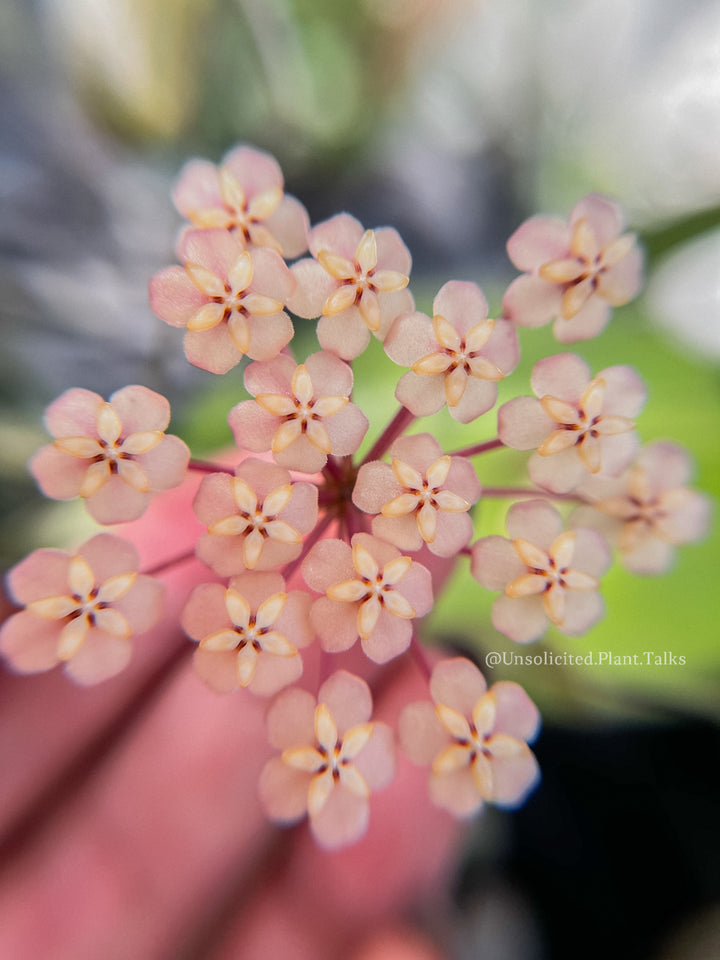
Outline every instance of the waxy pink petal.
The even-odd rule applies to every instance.
[[[355,218],[347,214],[340,214],[314,227],[309,234],[309,249],[315,260],[302,260],[292,268],[299,287],[289,301],[289,308],[299,316],[310,318],[319,317],[317,333],[321,348],[349,361],[359,355],[367,346],[371,333],[383,340],[397,315],[413,308],[414,302],[411,294],[405,287],[410,270],[410,255],[394,228],[384,228],[366,231]]]
[[[237,468],[234,477],[226,473],[209,474],[202,479],[193,503],[196,516],[208,529],[198,540],[197,555],[222,576],[232,576],[248,568],[262,571],[277,568],[298,556],[302,548],[301,538],[313,528],[317,518],[317,486],[304,482],[291,483],[288,471],[278,465],[248,457]]]
[[[130,635],[147,631],[160,618],[164,600],[164,585],[152,577],[137,574],[138,556],[134,547],[127,541],[110,534],[99,534],[82,545],[75,554],[52,550],[35,551],[9,573],[8,586],[17,601],[26,605],[26,609],[6,620],[0,632],[0,648],[13,668],[21,672],[47,671],[61,661],[65,661],[65,671],[80,684],[95,684],[124,669],[131,655]]]
[[[531,478],[535,484],[554,493],[566,493],[582,483],[588,475],[616,476],[628,465],[640,444],[634,430],[634,418],[641,410],[646,397],[645,387],[635,370],[627,366],[608,367],[592,378],[586,362],[575,354],[561,354],[542,359],[534,365],[531,381],[537,399],[526,397],[515,398],[502,406],[498,414],[498,435],[506,445],[519,449],[538,449],[528,463]]]
[[[439,662],[433,670],[430,685],[430,692],[436,703],[443,704],[460,714],[470,716],[476,703],[486,693],[487,685],[480,671],[466,658],[459,657]]]
[[[278,572],[246,572],[231,578],[227,588],[217,583],[202,584],[193,590],[182,613],[182,626],[191,638],[201,644],[194,658],[195,669],[201,679],[217,692],[227,693],[245,685],[253,694],[269,697],[300,678],[303,668],[302,658],[296,651],[309,645],[313,638],[308,619],[311,598],[302,591],[285,592],[285,582]],[[253,650],[248,640],[254,630],[260,632],[256,637],[260,650]],[[253,654],[244,666],[242,658],[245,653]]]
[[[609,319],[612,307],[627,303],[639,292],[642,279],[642,255],[632,234],[622,234],[623,218],[621,209],[606,197],[590,194],[575,205],[567,224],[555,218],[539,216],[531,218],[520,226],[508,241],[507,248],[511,261],[525,273],[511,283],[503,299],[504,315],[521,326],[540,326],[554,319],[554,334],[560,342],[569,343],[587,339],[600,333]]]
[[[226,154],[219,168],[205,160],[191,160],[183,167],[173,192],[173,199],[179,211],[200,228],[220,227],[234,231],[241,240],[255,246],[277,247],[287,258],[297,257],[307,249],[308,216],[304,207],[296,198],[283,194],[283,174],[277,162],[270,154],[242,144]]]
[[[360,469],[353,493],[353,501],[363,511],[382,515],[373,521],[373,532],[402,549],[420,550],[424,542],[420,527],[432,534],[428,540],[430,551],[440,556],[452,556],[468,542],[472,534],[472,523],[469,517],[454,511],[466,511],[478,498],[481,487],[471,463],[459,457],[443,457],[441,445],[429,434],[418,434],[395,441],[390,450],[392,465],[376,461],[365,464]],[[423,485],[425,481],[434,491],[432,505],[424,500]]]
[[[309,356],[305,364],[297,365],[288,355],[281,355],[266,363],[253,363],[245,371],[245,387],[259,400],[240,403],[229,414],[229,421],[239,446],[257,451],[272,450],[276,462],[288,468],[314,474],[323,468],[330,453],[339,456],[349,455],[357,450],[368,427],[367,419],[360,409],[348,400],[352,390],[353,378],[351,367],[332,354],[322,351]]]
[[[186,327],[185,346],[187,358],[194,364],[217,374],[228,372],[246,354],[256,360],[272,359],[285,347],[293,335],[292,323],[282,308],[294,290],[295,280],[282,259],[275,250],[262,247],[247,251],[236,236],[222,229],[191,229],[183,233],[177,252],[185,264],[186,282],[200,294],[201,300],[187,288],[175,270],[161,272],[150,283],[151,306],[160,318],[171,324]]]
[[[292,822],[308,812],[312,834],[321,846],[333,849],[352,843],[366,831],[368,821],[370,792],[386,786],[395,774],[394,746],[391,730],[384,723],[368,723],[372,710],[372,699],[366,682],[341,669],[330,676],[319,688],[317,701],[309,694],[296,688],[283,691],[271,706],[268,716],[268,732],[271,743],[283,751],[281,757],[271,759],[263,771],[260,782],[260,797],[268,816],[282,822]]]
[[[487,303],[480,289],[473,283],[450,281],[441,288],[434,300],[432,320],[422,314],[403,314],[395,321],[385,341],[385,350],[393,361],[412,368],[398,382],[396,398],[416,416],[430,416],[447,404],[452,417],[462,423],[470,422],[489,410],[497,400],[496,382],[516,367],[519,357],[516,332],[509,322],[487,320]]]
[[[432,577],[424,566],[401,556],[393,546],[366,534],[357,534],[353,539],[353,548],[343,541],[329,540],[316,544],[305,559],[301,569],[306,582],[314,590],[327,594],[314,602],[311,612],[311,620],[325,650],[335,652],[349,649],[360,636],[364,652],[375,662],[383,663],[403,652],[409,645],[412,633],[411,618],[423,616],[432,608]],[[379,595],[398,593],[382,603],[371,587],[385,569],[390,579]],[[362,583],[362,577],[367,577],[367,584]]]
[[[607,543],[595,530],[583,529],[563,533],[563,518],[552,505],[541,499],[515,503],[508,512],[507,527],[510,539],[494,536],[481,538],[472,547],[471,573],[485,588],[504,591],[493,603],[492,622],[497,629],[519,643],[530,643],[545,633],[549,618],[564,634],[581,635],[603,615],[604,607],[597,590],[599,579],[611,563]]]
[[[569,246],[569,230],[567,224],[558,218],[536,215],[525,221],[513,234],[507,242],[507,252],[513,264],[522,271],[532,271],[539,268],[545,262],[561,258]]]
[[[69,390],[51,404],[46,413],[46,424],[56,439],[54,444],[41,448],[30,461],[30,468],[44,494],[56,499],[84,498],[90,514],[101,523],[108,524],[134,520],[144,512],[153,492],[178,486],[184,478],[190,455],[188,448],[179,438],[163,435],[171,416],[168,400],[143,386],[135,385],[116,391],[107,403],[100,395],[84,390]]]
[[[705,496],[685,486],[691,478],[691,462],[686,452],[676,444],[660,441],[645,447],[630,467],[617,478],[592,478],[578,488],[591,505],[576,508],[571,517],[572,526],[588,526],[600,532],[610,543],[619,548],[623,564],[629,569],[641,575],[654,575],[664,572],[672,563],[675,545],[700,539],[709,528],[710,504]]]
[[[463,818],[479,811],[486,800],[505,806],[518,805],[538,782],[537,762],[526,744],[538,734],[539,712],[520,686],[510,682],[498,683],[487,692],[485,681],[477,667],[464,657],[440,661],[433,670],[429,684],[434,706],[427,701],[412,703],[405,707],[399,719],[399,736],[403,749],[413,762],[430,766],[430,796],[434,803]]]

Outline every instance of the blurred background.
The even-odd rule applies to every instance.
[[[80,385],[107,394],[130,382],[165,392],[173,406],[173,426],[201,457],[231,439],[225,413],[244,396],[240,369],[221,379],[187,365],[178,333],[155,319],[147,306],[146,280],[172,260],[179,220],[168,197],[172,182],[189,155],[218,160],[237,141],[272,151],[285,171],[287,188],[307,205],[313,223],[346,209],[368,226],[395,225],[414,255],[412,286],[422,310],[448,278],[480,282],[495,313],[513,272],[504,243],[521,221],[536,211],[565,215],[582,195],[597,190],[618,197],[646,247],[649,283],[638,302],[618,310],[601,339],[574,347],[596,370],[613,363],[633,363],[649,384],[650,400],[638,423],[643,440],[678,439],[693,452],[699,486],[716,497],[720,490],[720,0],[444,0],[5,0],[0,10],[0,318],[1,561],[4,569],[39,545],[63,545],[92,531],[80,508],[43,502],[26,472],[27,457],[45,441],[41,411],[66,388]],[[469,835],[457,862],[448,915],[428,922],[452,960],[553,960],[565,957],[704,960],[720,957],[720,848],[717,829],[720,678],[717,589],[720,550],[717,535],[683,550],[669,579],[638,580],[617,567],[605,578],[609,617],[583,641],[551,636],[538,650],[628,653],[650,650],[686,656],[685,666],[497,669],[495,679],[518,679],[540,705],[546,724],[537,748],[544,786],[518,814],[489,814]],[[433,619],[432,635],[474,655],[513,647],[489,627],[489,602],[460,575]],[[358,392],[373,417],[388,410],[396,371],[375,347],[357,363]],[[525,393],[533,361],[559,349],[546,330],[522,331],[523,362],[506,391]],[[468,435],[441,414],[436,423],[446,450],[465,445]],[[505,505],[483,507],[482,533],[501,532]],[[478,467],[486,485],[507,480],[506,468],[491,456]],[[494,435],[495,422],[478,426],[478,439]]]

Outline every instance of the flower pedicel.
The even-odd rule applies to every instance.
[[[500,592],[491,613],[494,627],[516,642],[529,644],[551,627],[574,637],[602,617],[601,578],[610,563],[610,542],[636,573],[660,573],[678,544],[700,538],[708,526],[708,500],[686,486],[691,469],[686,453],[671,443],[640,449],[634,422],[645,400],[644,385],[631,367],[613,366],[594,374],[574,353],[541,359],[531,374],[535,397],[518,395],[498,409],[498,437],[469,445],[454,452],[415,420],[446,410],[461,425],[489,416],[497,402],[497,383],[512,374],[519,360],[518,328],[554,321],[561,343],[599,334],[615,306],[628,302],[640,289],[641,255],[633,236],[622,232],[621,210],[608,199],[592,195],[577,203],[568,221],[536,216],[521,226],[507,243],[511,260],[524,274],[510,285],[496,320],[476,283],[449,280],[435,295],[432,317],[416,310],[409,284],[412,258],[391,226],[368,230],[346,213],[311,227],[302,203],[285,194],[281,170],[270,154],[240,145],[219,166],[196,159],[185,166],[173,193],[178,210],[191,221],[177,245],[182,266],[169,266],[150,280],[150,304],[161,320],[184,329],[188,361],[220,376],[248,357],[243,380],[251,399],[240,399],[228,417],[239,450],[233,466],[192,461],[183,440],[165,433],[171,413],[166,399],[142,386],[125,387],[107,400],[85,389],[69,390],[49,407],[45,421],[54,441],[36,454],[29,465],[43,493],[58,499],[82,498],[98,524],[140,522],[151,496],[180,485],[191,470],[204,473],[191,508],[206,529],[190,551],[142,574],[131,542],[102,532],[72,552],[37,550],[9,572],[9,592],[24,609],[8,618],[0,633],[0,651],[19,674],[49,670],[59,663],[78,684],[97,683],[124,669],[133,643],[161,617],[164,588],[158,576],[194,552],[208,567],[208,582],[193,586],[179,620],[197,646],[193,663],[199,678],[219,694],[268,697],[268,761],[259,780],[260,798],[270,819],[291,824],[307,816],[316,841],[330,850],[357,841],[368,827],[374,791],[392,787],[397,743],[412,761],[429,766],[429,793],[433,802],[463,819],[488,803],[516,807],[539,782],[538,766],[529,746],[540,727],[538,711],[518,684],[501,681],[490,688],[470,659],[453,657],[429,664],[421,644],[425,622],[454,563],[467,563],[479,586]],[[353,402],[353,362],[375,337],[401,368],[396,393],[401,408],[383,429]],[[427,699],[406,705],[396,730],[373,718],[373,689],[388,664],[409,650],[428,681]],[[532,488],[483,487],[475,458],[503,447],[535,451],[528,460]],[[514,499],[506,517],[509,537],[474,535],[473,507],[492,496]],[[316,321],[321,350],[303,358],[292,355],[293,315]],[[369,430],[374,441],[364,459],[356,454]],[[562,500],[576,507],[566,527]]]

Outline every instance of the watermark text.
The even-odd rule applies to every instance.
[[[671,667],[686,666],[687,656],[669,651],[644,651],[626,654],[617,654],[612,651],[592,651],[584,653],[561,652],[545,650],[541,652],[489,651],[485,654],[485,665],[492,669],[499,666],[561,666],[580,665],[597,667],[606,666],[637,667]]]

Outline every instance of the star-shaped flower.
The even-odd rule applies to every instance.
[[[472,464],[466,458],[443,455],[441,446],[429,433],[398,438],[390,449],[391,464],[375,461],[363,464],[359,470],[353,494],[353,503],[366,513],[378,514],[373,521],[373,534],[392,543],[401,550],[419,551],[425,543],[433,554],[445,557],[452,556],[469,543],[472,536],[473,526],[468,511],[480,496],[481,487]]]
[[[555,318],[554,333],[559,342],[569,343],[587,339],[598,335],[608,322],[612,307],[627,303],[638,294],[642,280],[642,256],[633,234],[623,234],[623,218],[621,209],[609,199],[600,195],[588,195],[574,207],[567,224],[559,219],[537,215],[524,222],[507,242],[508,253],[514,265],[526,273],[512,282],[503,299],[503,314],[521,326],[542,326]]]
[[[642,450],[631,467],[618,478],[588,478],[576,491],[591,504],[573,510],[570,520],[572,526],[590,527],[599,531],[610,543],[618,548],[624,565],[636,574],[647,575],[665,573],[672,564],[676,546],[701,539],[707,531],[710,521],[711,505],[709,499],[699,492],[688,488],[692,473],[692,464],[686,451],[676,444],[662,441],[649,445]]]
[[[563,519],[554,507],[541,499],[515,503],[508,512],[506,524],[510,539],[499,536],[483,537],[472,546],[471,573],[480,584],[490,590],[502,590],[504,594],[495,600],[492,609],[492,622],[498,630],[519,643],[528,643],[538,639],[545,632],[549,621],[566,635],[577,636],[587,631],[605,612],[598,590],[600,577],[610,565],[610,553],[604,540],[596,531],[584,528],[563,532]]]
[[[166,589],[160,581],[138,573],[138,556],[134,546],[127,541],[109,534],[99,534],[82,545],[74,554],[54,549],[38,549],[14,567],[8,575],[9,592],[25,609],[9,618],[0,630],[0,650],[14,669],[22,673],[45,672],[61,662],[73,680],[84,685],[95,684],[120,672],[127,664],[131,655],[130,636],[148,630],[160,618]]]
[[[269,247],[288,259],[297,257],[307,250],[308,215],[303,205],[294,197],[284,194],[284,178],[278,163],[270,154],[242,144],[227,153],[219,168],[205,160],[190,160],[182,170],[173,192],[173,198],[178,210],[197,227],[204,229],[219,228],[233,232],[244,245],[254,247]]]
[[[301,553],[303,536],[314,527],[318,512],[317,486],[307,482],[291,482],[291,474],[282,467],[249,457],[237,467],[234,477],[225,472],[206,475],[201,482],[193,503],[194,510],[199,520],[207,526],[207,532],[200,537],[196,548],[197,556],[222,576],[230,576],[248,570],[267,570],[276,569],[296,558]]]
[[[314,590],[325,595],[315,601],[311,610],[311,620],[323,648],[330,652],[340,652],[350,648],[360,636],[364,654],[377,663],[383,663],[403,653],[410,645],[414,619],[429,613],[433,603],[431,575],[427,569],[382,540],[360,533],[352,537],[352,547],[343,541],[331,539],[319,542],[311,549],[300,569],[307,584]]]
[[[286,592],[285,582],[279,573],[252,573],[232,577],[226,588],[218,583],[201,584],[194,589],[182,613],[182,626],[191,638],[200,643],[193,660],[196,671],[213,690],[223,693],[242,687],[262,696],[270,696],[299,679],[303,669],[302,659],[298,651],[311,643],[314,637],[309,621],[310,595],[303,591]]]
[[[501,406],[498,412],[498,434],[504,444],[519,450],[537,448],[528,465],[531,478],[539,486],[556,493],[568,492],[591,474],[614,477],[625,468],[637,450],[639,443],[634,427],[634,418],[641,410],[646,397],[645,387],[636,372],[628,366],[615,366],[601,370],[592,380],[588,365],[576,354],[560,354],[540,360],[533,368],[531,384],[537,398],[518,397]]]
[[[329,454],[340,456],[349,455],[357,450],[368,427],[367,419],[360,409],[350,401],[353,379],[351,367],[329,352],[322,351],[308,357],[304,364],[297,365],[286,353],[267,363],[259,362],[249,365],[245,373],[245,387],[256,399],[242,402],[232,409],[228,419],[239,447],[256,452],[271,451],[277,463],[288,468],[314,474],[325,466]]]
[[[269,818],[284,823],[296,822],[308,814],[313,835],[322,846],[333,849],[352,843],[364,835],[368,822],[370,793],[384,788],[395,775],[395,760],[392,730],[382,722],[371,722],[372,700],[367,683],[342,669],[335,673],[320,686],[317,701],[309,692],[295,688],[281,692],[270,708],[267,719],[269,741],[283,753],[267,762],[260,779],[260,796]]]
[[[150,306],[159,318],[173,326],[186,328],[184,346],[187,359],[193,364],[216,374],[222,374],[233,368],[245,355],[257,360],[268,360],[276,356],[293,337],[293,325],[283,306],[295,287],[295,281],[283,259],[270,248],[245,249],[240,241],[225,230],[187,230],[179,241],[178,254],[185,267],[170,266],[154,276],[149,283]]]
[[[137,519],[146,509],[152,493],[178,486],[185,477],[190,455],[188,448],[179,438],[164,433],[170,418],[170,405],[164,397],[142,386],[132,385],[115,392],[107,402],[98,394],[81,388],[69,389],[50,405],[45,414],[46,429],[56,438],[54,443],[41,448],[30,461],[30,469],[44,495],[56,499],[84,498],[90,515],[101,524],[112,524]]]
[[[288,304],[293,313],[306,318],[320,318],[317,327],[318,339],[322,347],[347,360],[355,358],[367,348],[371,333],[383,341],[392,322],[399,314],[413,309],[414,300],[407,288],[411,266],[410,254],[396,231],[389,227],[367,230],[353,217],[347,214],[340,214],[314,227],[309,234],[309,247],[314,259],[308,258],[298,262],[291,269],[299,284]]]
[[[450,281],[441,288],[433,303],[433,319],[419,312],[401,315],[394,323],[384,342],[386,352],[393,362],[413,368],[401,378],[396,389],[396,398],[416,416],[430,416],[447,405],[451,416],[459,422],[468,423],[492,408],[497,400],[497,382],[513,370],[520,359],[516,331],[509,321],[487,319],[488,304],[480,289],[473,283]]]
[[[409,704],[399,718],[400,745],[413,762],[430,766],[430,794],[432,801],[459,817],[466,817],[479,812],[487,801],[506,807],[518,807],[540,780],[537,762],[527,744],[535,739],[539,726],[539,713],[523,689],[514,682],[498,682],[487,691],[486,682],[477,667],[464,657],[439,662],[433,670],[430,682],[430,692],[434,702],[422,701]]]

